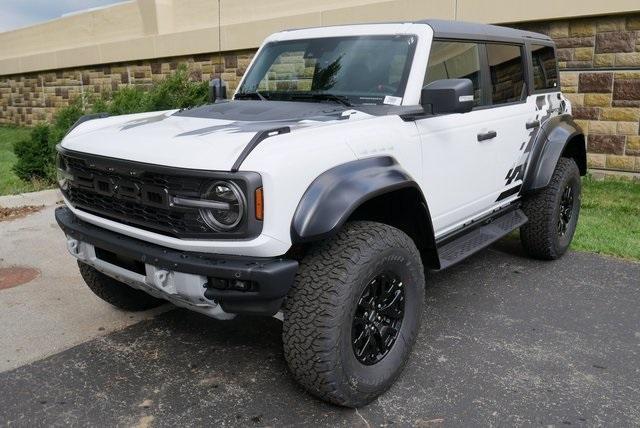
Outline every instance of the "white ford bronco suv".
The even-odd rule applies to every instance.
[[[88,287],[105,301],[126,310],[149,309],[165,301],[223,320],[242,314],[275,316],[283,320],[284,353],[293,376],[312,394],[341,406],[363,406],[390,387],[405,365],[419,329],[425,292],[424,269],[445,269],[518,228],[525,251],[534,258],[557,259],[568,249],[575,230],[580,206],[581,176],[586,173],[585,138],[571,116],[571,106],[560,91],[554,44],[545,35],[488,25],[431,20],[409,23],[367,24],[284,31],[266,38],[230,101],[222,99],[224,86],[216,85],[217,102],[197,108],[111,117],[96,115],[80,118],[58,147],[57,169],[65,204],[55,214]]]

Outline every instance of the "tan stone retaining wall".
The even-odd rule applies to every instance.
[[[589,168],[636,172],[640,172],[640,14],[625,15],[520,24],[516,26],[547,34],[553,38],[557,45],[562,90],[572,102],[574,116],[587,135]]]
[[[591,168],[634,172],[640,172],[640,14],[625,15],[513,24],[518,27],[545,33],[554,38],[557,44],[562,88],[574,104],[574,115],[588,135],[588,160]],[[193,78],[207,80],[221,73],[233,93],[255,50],[224,52],[221,58],[215,53],[137,61],[31,73],[19,75],[0,76],[0,124],[30,125],[51,119],[56,110],[78,97],[88,100],[94,95],[114,90],[127,85],[148,86],[153,80],[170,74],[181,64],[187,65]]]
[[[156,79],[160,79],[172,73],[181,65],[186,65],[193,79],[206,81],[221,74],[223,79],[228,82],[232,94],[248,66],[255,51],[247,50],[235,52],[227,52],[221,55],[214,53],[190,56],[139,61],[134,63],[118,63],[79,68],[56,70],[9,76],[0,76],[0,124],[33,125],[40,122],[51,120],[56,111],[79,96],[88,103],[92,97],[130,85],[146,88]]]

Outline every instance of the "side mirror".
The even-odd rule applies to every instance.
[[[218,99],[227,99],[227,84],[220,78],[216,78],[209,81],[209,99],[210,103],[214,103]]]
[[[444,79],[442,80],[437,80],[423,87],[421,94],[421,104],[426,111],[430,111],[432,114],[463,113],[471,111],[474,105],[474,93],[473,84],[470,79]]]

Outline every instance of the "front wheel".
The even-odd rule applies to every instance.
[[[346,225],[337,236],[314,247],[301,263],[294,287],[290,291],[285,304],[283,332],[284,352],[291,371],[300,384],[317,397],[338,405],[357,407],[366,404],[388,389],[400,374],[407,360],[419,329],[424,293],[424,274],[419,253],[412,240],[400,230],[387,225],[371,222],[354,222]]]
[[[526,252],[532,257],[545,260],[555,260],[562,256],[571,244],[576,228],[580,209],[581,189],[581,182],[578,167],[573,159],[565,158],[560,158],[550,182],[548,186],[539,192],[526,198],[523,205],[523,209],[529,220],[520,230],[521,241]]]

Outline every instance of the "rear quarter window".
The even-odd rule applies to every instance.
[[[558,88],[558,73],[554,47],[550,46],[538,45],[533,44],[531,47],[533,70],[533,86],[534,91],[544,91]]]

